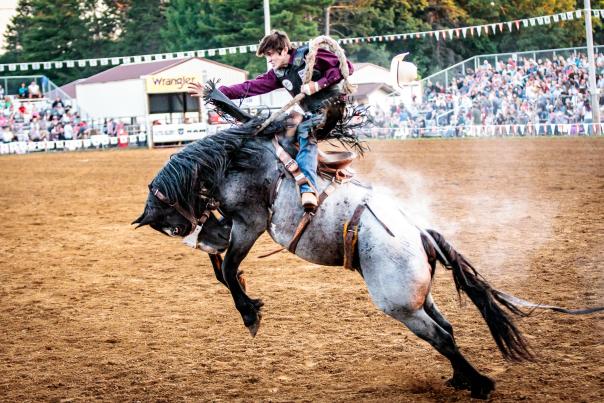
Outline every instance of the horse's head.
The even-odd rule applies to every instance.
[[[157,196],[150,192],[148,196],[144,211],[132,224],[138,224],[136,228],[147,225],[159,232],[165,235],[173,237],[185,237],[194,232],[193,224],[186,218],[173,206],[161,201]],[[196,247],[210,254],[225,252],[229,244],[232,221],[225,217],[220,220],[210,213],[208,218],[203,224],[197,238]]]

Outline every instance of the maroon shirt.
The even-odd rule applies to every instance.
[[[229,86],[222,86],[218,89],[230,99],[238,99],[268,93],[282,87],[273,69],[260,75],[254,79],[246,81],[242,83]],[[314,68],[320,72],[322,77],[317,82],[321,89],[328,87],[342,80],[343,78],[340,70],[338,57],[333,53],[324,49],[319,48],[316,56]],[[293,61],[295,53],[295,48],[290,51],[290,65]],[[353,66],[348,60],[347,62],[350,74],[353,74]]]

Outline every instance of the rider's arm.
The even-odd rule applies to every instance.
[[[340,69],[340,64],[337,56],[333,53],[325,49],[319,48],[316,57],[315,68],[322,72],[322,77],[317,82],[320,89],[327,87],[339,82],[343,79]],[[348,67],[350,76],[354,70],[352,64],[347,60]]]
[[[267,72],[258,76],[254,79],[246,81],[242,83],[229,86],[222,86],[218,89],[230,99],[236,99],[245,98],[270,92],[281,87],[281,85],[272,69]]]

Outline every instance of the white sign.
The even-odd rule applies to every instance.
[[[193,123],[191,124],[176,124],[156,125],[152,127],[153,133],[153,143],[181,142],[182,141],[192,141],[200,139],[204,137],[208,134],[206,128],[207,128],[205,123]]]

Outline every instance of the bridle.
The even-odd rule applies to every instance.
[[[208,198],[205,209],[197,219],[196,215],[192,207],[188,209],[183,208],[176,200],[173,204],[157,187],[150,187],[150,192],[162,202],[172,207],[180,214],[191,223],[191,230],[184,236],[183,243],[193,248],[197,248],[197,239],[205,223],[212,214],[220,223],[224,218],[219,209],[219,202],[212,198]]]

